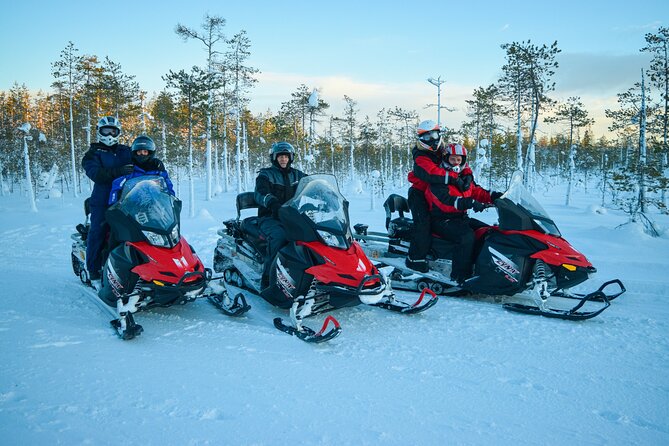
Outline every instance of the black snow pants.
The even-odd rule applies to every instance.
[[[413,222],[412,238],[410,244],[408,255],[411,260],[425,260],[431,248],[431,233],[430,218],[428,206],[424,192],[410,186],[408,193],[408,203],[411,211]]]
[[[281,222],[272,217],[261,217],[259,223],[259,228],[261,232],[265,237],[267,242],[267,253],[263,267],[263,276],[268,279],[269,276],[269,271],[273,260],[283,246],[286,245],[287,241],[285,228]]]
[[[487,225],[479,220],[464,215],[461,217],[456,217],[448,219],[437,219],[433,218],[431,221],[432,231],[445,240],[455,243],[455,246],[452,257],[452,268],[451,279],[459,283],[471,277],[473,264],[474,260],[473,256],[475,251],[475,239],[474,230]]]

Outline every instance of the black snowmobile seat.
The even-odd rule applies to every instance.
[[[259,233],[258,222],[258,217],[254,216],[248,217],[241,220],[241,211],[248,209],[255,209],[259,207],[255,200],[253,192],[244,192],[237,195],[236,200],[237,214],[237,218],[240,222],[240,226],[243,232],[250,234],[253,238],[257,238]]]
[[[255,196],[254,192],[244,192],[237,195],[236,200],[237,214],[237,218],[240,219],[242,210],[249,209],[259,208],[259,206],[255,200]]]
[[[404,218],[404,212],[410,212],[408,201],[405,197],[397,194],[391,194],[384,203],[383,205],[386,212],[386,227],[387,229],[391,218],[393,213],[398,212],[400,218]]]
[[[404,216],[404,213],[410,213],[410,209],[406,198],[397,194],[391,194],[384,203],[384,208],[386,212],[386,228],[390,237],[404,239],[408,240],[413,226],[413,220]],[[392,218],[392,214],[398,212],[400,217]]]
[[[266,243],[263,235],[261,234],[259,226],[259,217],[253,216],[241,219],[241,211],[248,209],[256,209],[260,207],[255,200],[255,196],[254,192],[244,192],[237,195],[236,200],[237,214],[237,218],[240,223],[241,231],[245,234],[245,238],[253,243],[260,252],[263,252]]]

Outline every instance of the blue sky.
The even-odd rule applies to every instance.
[[[300,1],[266,1],[242,2],[193,0],[186,2],[118,1],[106,3],[81,1],[44,2],[28,1],[4,3],[0,20],[0,90],[8,90],[14,82],[24,83],[31,89],[50,89],[50,66],[70,39],[82,54],[93,54],[119,62],[127,73],[135,75],[142,88],[152,93],[163,88],[161,76],[169,71],[204,64],[205,52],[195,41],[183,42],[173,31],[177,23],[198,28],[205,13],[225,17],[228,37],[245,29],[252,43],[250,64],[260,70],[258,86],[252,92],[251,109],[256,113],[269,109],[275,111],[301,83],[321,89],[321,97],[330,102],[333,114],[342,111],[344,93],[357,101],[362,114],[374,119],[378,110],[397,106],[418,111],[422,119],[436,118],[436,109],[424,107],[436,101],[436,88],[425,79],[440,76],[447,82],[442,87],[442,104],[456,109],[452,112],[442,112],[442,123],[457,127],[464,116],[466,102],[474,89],[497,81],[504,61],[503,43],[530,40],[537,44],[559,42],[556,100],[578,95],[600,123],[596,130],[606,127],[602,109],[615,106],[615,94],[626,90],[639,79],[641,68],[647,66],[648,57],[640,52],[646,32],[653,32],[660,26],[668,26],[669,4],[666,0],[646,0],[641,3],[602,1],[521,2],[451,1],[420,3],[401,1],[340,1],[323,3]]]

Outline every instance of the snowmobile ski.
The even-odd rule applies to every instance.
[[[120,338],[124,340],[129,340],[134,338],[139,335],[143,332],[143,327],[140,325],[135,323],[132,313],[128,312],[121,315],[119,319],[115,319],[109,322],[116,331]]]
[[[111,307],[104,303],[99,297],[96,290],[91,283],[82,281],[82,285],[84,285],[86,293],[93,302],[106,314],[112,318],[109,322],[111,326],[119,337],[124,340],[130,340],[140,335],[143,331],[143,327],[135,322],[129,305],[124,305],[119,301],[117,304],[117,312]]]
[[[538,306],[515,303],[507,303],[503,304],[503,308],[510,311],[515,312],[532,315],[538,315],[551,318],[556,318],[565,320],[578,321],[589,319],[598,315],[606,309],[611,304],[607,301],[604,306],[594,311],[577,311],[576,309],[581,307],[585,301],[583,301],[575,307],[569,310],[563,310],[548,308],[543,310]]]
[[[514,303],[506,303],[502,305],[504,309],[525,314],[535,315],[566,320],[578,321],[590,319],[600,314],[610,306],[610,300],[614,299],[626,291],[625,287],[619,279],[614,279],[601,285],[599,289],[593,292],[584,295],[553,293],[551,296],[563,297],[580,300],[573,308],[564,310],[551,308],[542,308],[539,306]],[[603,302],[604,305],[596,310],[590,311],[579,311],[588,301],[599,302]],[[612,284],[620,285],[621,291],[608,296],[603,290]]]
[[[396,300],[393,296],[389,297],[387,301],[383,301],[371,305],[378,307],[383,308],[388,310],[405,314],[413,314],[422,312],[430,308],[436,304],[438,300],[437,294],[429,288],[424,288],[419,297],[413,304],[410,304]],[[425,297],[426,294],[430,295],[426,300]]]
[[[618,279],[614,279],[604,283],[597,291],[588,294],[572,293],[567,290],[554,291],[551,296],[580,300],[587,297],[587,299],[597,302],[602,302],[605,300],[612,301],[624,293],[626,289],[622,282]],[[621,290],[612,294],[605,294],[604,289],[611,285],[618,285]]]
[[[243,315],[251,309],[251,305],[248,304],[244,295],[240,291],[234,298],[230,298],[229,294],[226,292],[221,294],[214,294],[206,296],[211,303],[227,316],[238,317]]]
[[[322,343],[330,340],[338,336],[341,332],[341,328],[339,323],[332,315],[328,315],[325,319],[321,329],[317,332],[306,326],[300,326],[299,329],[293,326],[285,324],[282,319],[278,317],[273,320],[274,326],[281,331],[290,335],[294,335],[301,340],[308,343]],[[326,332],[326,330],[331,323],[334,327]]]

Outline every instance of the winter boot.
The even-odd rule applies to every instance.
[[[416,271],[424,273],[427,273],[429,270],[428,264],[426,260],[424,259],[416,260],[410,259],[412,258],[407,257],[405,261],[405,265],[409,268]]]

